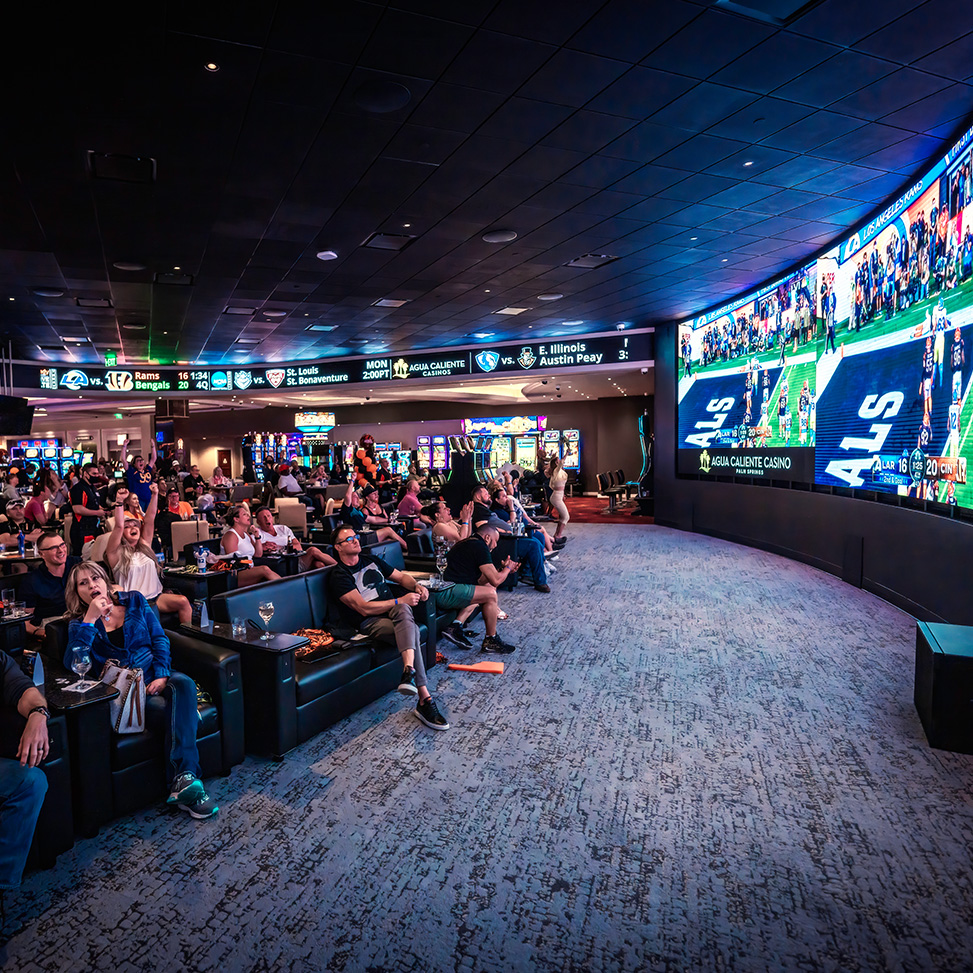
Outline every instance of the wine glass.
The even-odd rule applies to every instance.
[[[259,602],[258,612],[265,625],[268,626],[268,630],[259,638],[266,641],[272,640],[274,636],[269,631],[269,624],[274,614],[275,609],[273,602],[268,600]]]
[[[71,666],[73,671],[80,677],[80,681],[74,687],[75,691],[84,692],[96,684],[92,681],[90,683],[84,679],[91,666],[91,659],[89,651],[86,647],[78,647],[73,649]]]
[[[441,586],[444,582],[444,573],[448,565],[447,555],[448,551],[445,545],[437,546],[435,561],[439,576],[438,581]]]

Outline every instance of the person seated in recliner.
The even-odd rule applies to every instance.
[[[48,716],[45,698],[9,655],[0,651],[0,692],[4,706],[13,708],[27,721],[15,750],[15,758],[0,757],[0,895],[20,885],[36,824],[47,790],[47,778],[38,765],[49,755]],[[13,740],[4,739],[4,752],[13,752]]]
[[[198,819],[213,817],[219,809],[215,801],[207,795],[202,782],[196,740],[199,720],[196,684],[190,677],[171,669],[170,644],[156,614],[139,592],[112,591],[107,574],[98,564],[90,562],[75,566],[69,575],[65,594],[68,611],[72,618],[69,624],[65,665],[71,667],[73,648],[89,648],[93,672],[100,675],[109,657],[125,668],[142,669],[146,683],[146,721],[164,724],[167,777],[170,792],[166,804],[178,807]]]
[[[274,524],[273,514],[269,507],[261,506],[253,514],[265,557],[273,557],[284,552],[291,545],[292,550],[302,555],[299,560],[300,570],[305,571],[336,564],[335,560],[314,546],[309,546],[305,551],[289,526]]]
[[[340,624],[396,646],[402,658],[404,668],[398,689],[402,695],[418,697],[414,715],[423,725],[436,730],[449,730],[449,723],[438,709],[428,689],[419,628],[414,618],[412,609],[428,598],[428,590],[418,584],[412,576],[393,568],[381,559],[361,553],[360,541],[354,528],[344,523],[334,530],[331,540],[339,562],[328,574],[329,591],[337,604]],[[387,586],[388,580],[401,586],[408,592],[401,596],[394,596]]]

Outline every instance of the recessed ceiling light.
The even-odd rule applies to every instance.
[[[87,343],[89,338],[81,336],[59,336],[61,341],[77,343]]]
[[[509,229],[501,229],[499,230],[489,231],[483,234],[481,238],[484,242],[493,243],[499,243],[510,242],[516,239],[518,235],[517,232]]]
[[[129,323],[122,326],[124,330],[146,330],[148,325],[134,323]]]
[[[32,292],[37,296],[47,298],[57,298],[63,296],[64,292],[63,290],[51,288],[35,288]]]
[[[123,261],[117,261],[112,264],[117,269],[130,272],[135,272],[142,271],[147,269],[146,265],[137,262]]]
[[[728,262],[728,258],[723,258],[721,262]]]
[[[486,339],[494,337],[496,333],[490,332],[478,332],[472,334],[471,337],[478,339]]]
[[[220,69],[219,65],[214,62],[209,62],[204,65],[206,71],[212,73],[217,73]]]
[[[749,167],[753,165],[753,161],[746,161],[743,163],[744,167]]]
[[[263,310],[262,312],[265,316],[274,318],[278,318],[286,316],[287,312],[283,310],[277,309],[270,310]]]
[[[563,298],[564,295],[560,293],[548,293],[539,295],[537,299],[543,301],[552,301],[557,300]]]
[[[256,313],[256,308],[252,307],[234,306],[226,306],[223,313],[234,315],[252,315]]]
[[[517,315],[531,309],[527,307],[506,307],[493,312],[497,314],[512,315],[510,316]]]
[[[316,253],[317,260],[328,261],[337,259],[338,256],[336,252],[332,250],[324,250]]]
[[[400,307],[409,302],[407,300],[387,299],[380,299],[373,302],[373,306],[395,308]]]
[[[337,325],[312,324],[304,330],[318,332],[332,332],[337,329]]]
[[[694,241],[698,240],[698,238],[697,236],[694,236],[690,237],[691,242],[692,241]]]
[[[411,228],[411,223],[405,223],[401,225],[404,227],[402,228]]]

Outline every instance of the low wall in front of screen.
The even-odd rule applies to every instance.
[[[973,564],[973,525],[937,515],[875,502],[806,491],[732,483],[672,479],[656,482],[656,524],[702,533],[780,554],[812,565],[874,593],[922,620],[973,625],[973,586],[970,581]]]

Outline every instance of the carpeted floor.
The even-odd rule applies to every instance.
[[[153,808],[81,842],[49,872],[31,874],[7,908],[29,923],[0,953],[8,970],[406,971],[956,971],[973,969],[971,855],[973,758],[929,749],[912,705],[913,621],[887,604],[814,569],[732,544],[654,527],[574,524],[550,596],[523,589],[504,597],[503,636],[520,645],[501,677],[433,670],[432,684],[454,725],[446,734],[423,729],[397,694],[382,699],[275,763],[250,760],[210,788],[224,806],[218,821],[203,823]],[[454,661],[467,655],[442,645]]]

